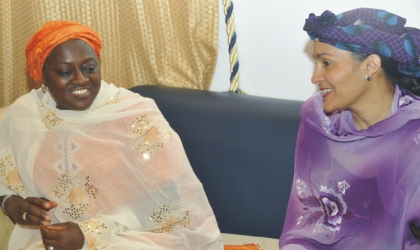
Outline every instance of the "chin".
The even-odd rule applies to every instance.
[[[329,115],[337,111],[338,110],[340,109],[332,107],[331,107],[324,104],[323,110],[325,114]]]

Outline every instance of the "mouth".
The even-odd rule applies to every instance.
[[[73,95],[82,97],[87,95],[89,94],[89,90],[87,89],[76,89],[78,90],[71,91],[72,96]]]
[[[332,90],[332,88],[328,88],[330,89],[321,89],[322,95],[325,96],[331,92]]]

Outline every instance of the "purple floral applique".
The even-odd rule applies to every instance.
[[[303,194],[301,193],[305,192],[305,190],[307,186],[305,182],[300,180],[301,179],[297,179],[296,182],[296,189],[298,193],[298,195]]]
[[[311,195],[303,197],[299,197],[304,192],[300,192],[299,187],[304,183],[301,179],[296,180],[298,196],[299,200],[304,206],[305,213],[297,219],[297,225],[301,225],[306,217],[305,223],[301,226],[305,226],[315,224],[315,229],[312,231],[315,233],[326,229],[334,232],[339,231],[342,224],[342,219],[351,220],[358,217],[347,211],[347,205],[343,198],[345,194],[346,190],[350,188],[350,184],[344,180],[337,183],[337,188],[335,189],[320,185],[322,186],[317,191],[318,195]]]
[[[346,189],[350,188],[350,186],[348,182],[344,180],[345,181],[339,182],[338,183],[338,192],[343,194],[344,196]]]

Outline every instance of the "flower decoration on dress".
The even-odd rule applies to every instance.
[[[93,250],[106,249],[107,245],[106,244],[109,233],[110,233],[107,226],[101,221],[97,219],[89,219],[91,220],[84,221],[78,224],[83,233],[87,244],[87,249],[89,250]]]
[[[42,120],[44,123],[47,129],[50,129],[61,124],[63,121],[64,120],[58,117],[53,113],[49,111],[47,111],[43,119]]]
[[[305,182],[299,179],[297,179],[296,182],[296,189],[298,193],[298,195],[299,195],[305,192],[305,190],[307,186]]]
[[[167,202],[158,206],[158,208],[154,211],[149,211],[149,217],[145,219],[149,221],[148,229],[155,233],[164,233],[164,232],[168,233],[180,228],[184,227],[190,227],[191,221],[189,215],[189,211],[185,208],[181,201],[177,201],[171,203]]]
[[[347,213],[347,206],[344,200],[343,201],[342,193],[338,193],[331,188],[327,189],[325,186],[321,186],[319,198],[323,212],[322,225],[326,228],[332,231],[339,231],[341,226],[343,216]]]
[[[345,191],[350,188],[350,184],[344,180],[337,183],[337,189],[329,188],[321,185],[320,189],[317,191],[318,195],[311,195],[303,197],[304,198],[298,197],[300,201],[304,206],[305,213],[297,219],[296,225],[301,225],[306,217],[306,222],[301,226],[305,226],[315,224],[314,233],[324,230],[329,230],[335,232],[340,230],[343,219],[350,220],[360,217],[348,211],[346,202],[344,200],[343,195],[345,195]],[[302,180],[296,180],[296,185],[302,185]],[[297,188],[298,196],[303,193]]]
[[[162,151],[165,147],[168,140],[169,142],[172,138],[172,133],[167,129],[163,123],[157,124],[152,124],[146,115],[142,115],[141,117],[136,118],[136,119],[129,129],[129,133],[133,138],[130,142],[131,147],[141,153],[145,159],[149,159],[156,153]]]
[[[343,194],[344,195],[346,190],[349,188],[350,188],[350,186],[348,182],[344,180],[342,182],[338,182],[338,192]]]
[[[88,210],[92,209],[94,205],[94,201],[99,195],[99,190],[94,185],[90,184],[89,175],[83,177],[77,175],[70,177],[69,173],[64,173],[59,177],[56,185],[52,187],[53,194],[57,199],[57,203],[61,205],[64,209],[63,213],[67,214],[73,219],[80,219]]]
[[[5,184],[14,192],[18,194],[19,194],[23,193],[24,189],[24,187],[21,180],[19,175],[18,170],[16,167],[15,161],[12,155],[7,155],[0,159],[0,182]]]

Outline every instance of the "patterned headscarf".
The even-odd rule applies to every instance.
[[[311,13],[306,21],[303,30],[307,31],[311,39],[326,43],[346,51],[363,53],[368,55],[373,54],[377,54],[394,60],[398,63],[400,72],[406,75],[413,77],[420,78],[420,30],[412,27],[405,27],[406,19],[383,10],[364,8],[359,8],[336,15],[328,10],[323,12],[321,16],[317,16]]]
[[[44,24],[39,31],[35,33],[27,44],[25,52],[27,61],[26,61],[28,72],[33,79],[37,81],[41,81],[43,77],[42,73],[42,69],[46,59],[53,49],[58,45],[70,39],[80,39],[88,43],[94,50],[98,58],[100,57],[101,43],[99,35],[91,28],[80,24],[76,22],[66,21],[51,21]]]

